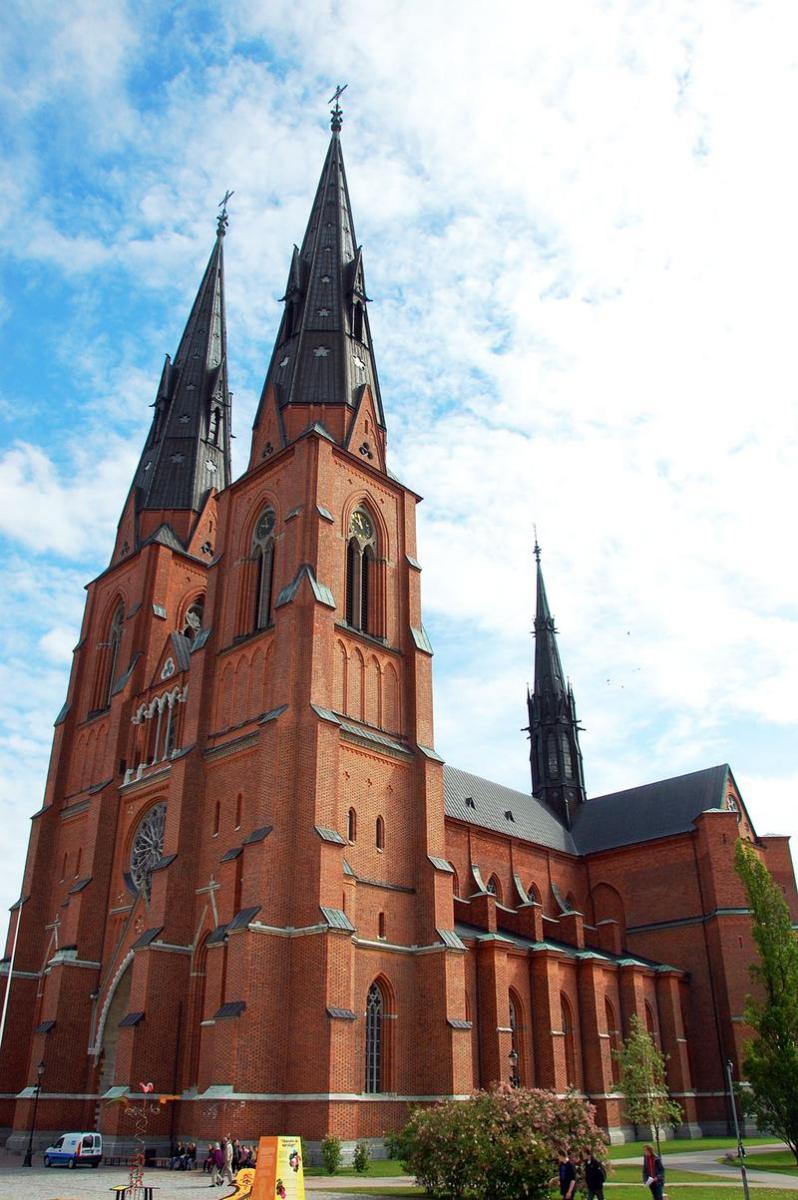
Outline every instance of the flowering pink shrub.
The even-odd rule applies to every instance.
[[[548,1182],[556,1172],[557,1152],[564,1147],[579,1161],[593,1153],[600,1157],[606,1152],[606,1139],[595,1124],[593,1107],[574,1094],[559,1099],[555,1093],[538,1089],[515,1089],[500,1084],[488,1092],[477,1092],[468,1102],[447,1101],[430,1108],[416,1109],[394,1144],[405,1167],[432,1196],[460,1198],[471,1194],[490,1200],[535,1200],[548,1194]]]

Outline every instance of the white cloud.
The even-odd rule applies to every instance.
[[[7,160],[8,209],[29,214],[12,236],[19,269],[43,265],[75,300],[46,349],[83,390],[69,434],[26,431],[0,458],[0,527],[39,572],[46,554],[69,565],[55,604],[70,609],[19,627],[28,651],[8,667],[11,693],[25,672],[40,681],[14,708],[16,738],[26,721],[38,730],[20,789],[40,792],[51,720],[62,700],[69,628],[79,625],[80,577],[103,565],[144,433],[163,352],[173,351],[211,244],[215,204],[227,186],[236,188],[225,247],[237,467],[247,460],[249,426],[269,354],[292,243],[301,238],[325,146],[317,124],[334,79],[350,79],[343,139],[358,236],[363,243],[393,468],[427,498],[419,513],[425,611],[436,636],[438,745],[458,765],[526,787],[524,687],[531,674],[532,524],[538,522],[549,592],[583,720],[588,782],[599,793],[730,758],[755,818],[795,782],[788,767],[769,770],[773,744],[784,761],[795,738],[798,607],[791,555],[798,422],[796,416],[792,281],[798,271],[797,188],[789,154],[796,97],[794,6],[639,5],[531,6],[518,0],[459,4],[379,1],[368,10],[294,1],[230,6],[210,18],[188,3],[155,45],[152,7],[105,6],[96,35],[87,26],[94,5],[79,5],[75,22],[34,5],[19,37],[38,35],[42,50],[9,61],[5,94],[22,131]],[[77,186],[94,194],[65,200],[59,183],[79,162],[73,141],[42,147],[33,121],[55,98],[84,141]],[[791,809],[775,807],[774,825],[798,832]],[[114,329],[103,328],[104,300],[120,306]],[[4,407],[13,413],[18,399],[4,380]]]

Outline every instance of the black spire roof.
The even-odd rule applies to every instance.
[[[257,429],[263,413],[266,394],[272,384],[280,409],[290,405],[345,405],[354,409],[366,385],[370,386],[380,427],[385,427],[367,314],[367,304],[361,247],[357,246],[340,141],[341,113],[337,105],[332,117],[332,135],[301,248],[294,247],[284,299],[285,307],[254,425]]]
[[[579,727],[573,693],[564,675],[557,645],[555,624],[549,608],[540,560],[540,548],[536,542],[537,601],[534,625],[535,645],[535,666],[534,691],[527,696],[531,748],[530,753],[533,795],[544,800],[566,826],[570,829],[577,806],[586,800],[582,759],[579,743]]]
[[[228,219],[224,210],[218,221],[216,240],[173,363],[167,354],[154,406],[153,423],[133,481],[137,510],[200,510],[211,487],[221,491],[231,480],[230,431],[230,393],[228,388],[223,261],[223,240]]]

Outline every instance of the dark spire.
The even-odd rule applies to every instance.
[[[577,805],[586,800],[578,723],[573,692],[563,673],[556,638],[557,631],[550,611],[542,573],[540,548],[536,539],[534,548],[537,580],[537,599],[534,625],[535,647],[535,668],[534,691],[527,695],[531,749],[530,754],[533,795],[545,801],[565,825],[570,828]]]
[[[173,363],[167,354],[155,402],[151,429],[133,482],[137,514],[145,510],[192,510],[198,513],[211,487],[221,491],[231,480],[230,435],[230,396],[227,377],[223,258],[223,241],[228,221],[226,204],[232,194],[228,192],[220,206],[216,240]]]
[[[332,134],[301,248],[294,247],[284,298],[285,306],[255,423],[256,430],[261,422],[270,385],[282,410],[292,405],[345,407],[354,411],[367,384],[371,389],[379,428],[385,428],[369,326],[361,247],[357,246],[340,140],[342,114],[337,101],[344,88],[336,89],[331,120]]]

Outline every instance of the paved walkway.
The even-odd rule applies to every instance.
[[[0,1200],[108,1200],[112,1186],[126,1181],[126,1171],[122,1168],[76,1169],[35,1167],[31,1169],[21,1168],[19,1159],[3,1155],[0,1159]],[[306,1178],[306,1189],[313,1192],[313,1200],[346,1200],[338,1188],[357,1189],[363,1200],[380,1194],[381,1189],[412,1185],[413,1179],[407,1176],[365,1179],[351,1176]],[[666,1170],[694,1171],[715,1176],[719,1187],[740,1187],[740,1168],[716,1161],[722,1156],[722,1150],[695,1150],[668,1154],[664,1159]],[[156,1186],[155,1200],[195,1200],[208,1195],[211,1186],[207,1175],[199,1171],[187,1173],[158,1170],[146,1171],[146,1180]],[[748,1159],[748,1178],[752,1188],[769,1187],[798,1191],[798,1177],[755,1170],[756,1151],[751,1149]],[[634,1189],[637,1200],[647,1200],[641,1183],[612,1184],[612,1189]],[[639,1156],[616,1159],[614,1163],[640,1165]],[[228,1187],[212,1188],[209,1195],[223,1197],[229,1194]],[[763,1151],[782,1149],[780,1144],[758,1148]],[[697,1183],[677,1186],[697,1187],[714,1185]]]
[[[700,1150],[671,1153],[662,1156],[666,1174],[666,1189],[668,1170],[693,1171],[717,1177],[718,1182],[742,1185],[739,1166],[717,1161],[723,1157],[724,1150]],[[798,1191],[798,1176],[784,1174],[768,1171],[756,1170],[755,1164],[757,1152],[779,1151],[785,1149],[782,1142],[749,1148],[746,1161],[748,1182],[753,1187],[767,1187]],[[632,1158],[612,1160],[617,1164],[628,1164],[641,1165],[640,1155]]]

